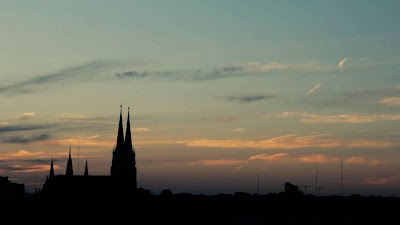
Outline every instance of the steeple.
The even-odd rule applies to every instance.
[[[53,159],[52,157],[50,171],[49,176],[50,178],[54,177],[54,170],[53,163]]]
[[[86,160],[85,167],[84,176],[88,176],[88,169],[87,158]]]
[[[122,118],[122,103],[120,107],[120,112],[119,125],[117,139],[116,148],[115,148],[117,152],[120,149],[122,149],[124,145],[123,129]]]
[[[125,138],[123,137],[122,116],[122,111],[120,114],[119,129],[118,131],[117,144],[113,153],[112,163],[111,168],[111,176],[118,177],[119,182],[125,182],[129,186],[133,188],[137,188],[136,181],[136,172],[135,153],[133,148],[131,134],[130,126],[130,122],[129,107],[128,109],[128,115],[126,129],[126,134]]]
[[[73,168],[72,164],[71,151],[71,145],[70,143],[69,152],[69,158],[67,163],[66,174],[68,176],[73,176]]]
[[[126,128],[125,139],[125,147],[128,151],[132,151],[133,150],[132,146],[132,142],[130,126],[130,122],[129,109],[130,109],[128,106],[127,126]]]

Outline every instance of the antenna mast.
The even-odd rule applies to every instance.
[[[259,177],[258,175],[257,182],[257,194],[259,195],[260,194],[259,189]]]
[[[315,183],[315,188],[316,192],[315,195],[318,196],[318,169],[317,162],[316,162],[315,177],[316,175],[315,180],[316,178]]]
[[[35,172],[35,180],[34,178],[35,182],[34,180],[35,186],[34,184],[35,188],[35,192],[34,190],[35,195],[37,192],[37,187],[36,174],[36,169]]]
[[[80,143],[80,138],[78,138],[78,175],[80,175],[79,170],[80,172],[80,166],[79,161],[80,157],[79,157]]]
[[[343,196],[343,159],[341,162],[341,196]]]

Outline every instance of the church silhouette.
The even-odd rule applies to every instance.
[[[73,171],[73,166],[71,154],[71,144],[69,148],[69,155],[67,163],[65,175],[55,175],[54,173],[53,158],[51,161],[50,170],[40,194],[44,196],[59,197],[79,197],[114,196],[120,194],[124,195],[135,194],[137,190],[137,172],[135,158],[135,150],[132,144],[131,130],[130,125],[129,106],[128,111],[125,138],[124,137],[122,115],[122,104],[121,106],[116,144],[112,152],[112,162],[110,170],[110,175],[91,175],[90,176],[87,159],[85,165],[85,170],[84,175],[75,175]]]

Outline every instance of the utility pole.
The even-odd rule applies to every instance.
[[[326,189],[321,187],[319,188],[318,189],[318,196],[320,196],[320,190],[322,189]]]
[[[305,195],[307,195],[307,188],[312,186],[304,185],[306,186],[300,186],[305,188]]]
[[[259,177],[258,175],[257,182],[257,194],[259,195],[260,194],[259,187]]]

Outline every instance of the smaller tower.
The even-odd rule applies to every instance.
[[[69,152],[69,156],[67,164],[66,173],[67,176],[73,176],[73,168],[72,164],[71,151],[71,143],[70,145]]]
[[[88,176],[88,169],[87,158],[86,160],[85,167],[84,176]]]
[[[52,157],[51,163],[50,172],[49,173],[49,177],[50,179],[54,177],[54,170],[53,163],[53,159]]]

